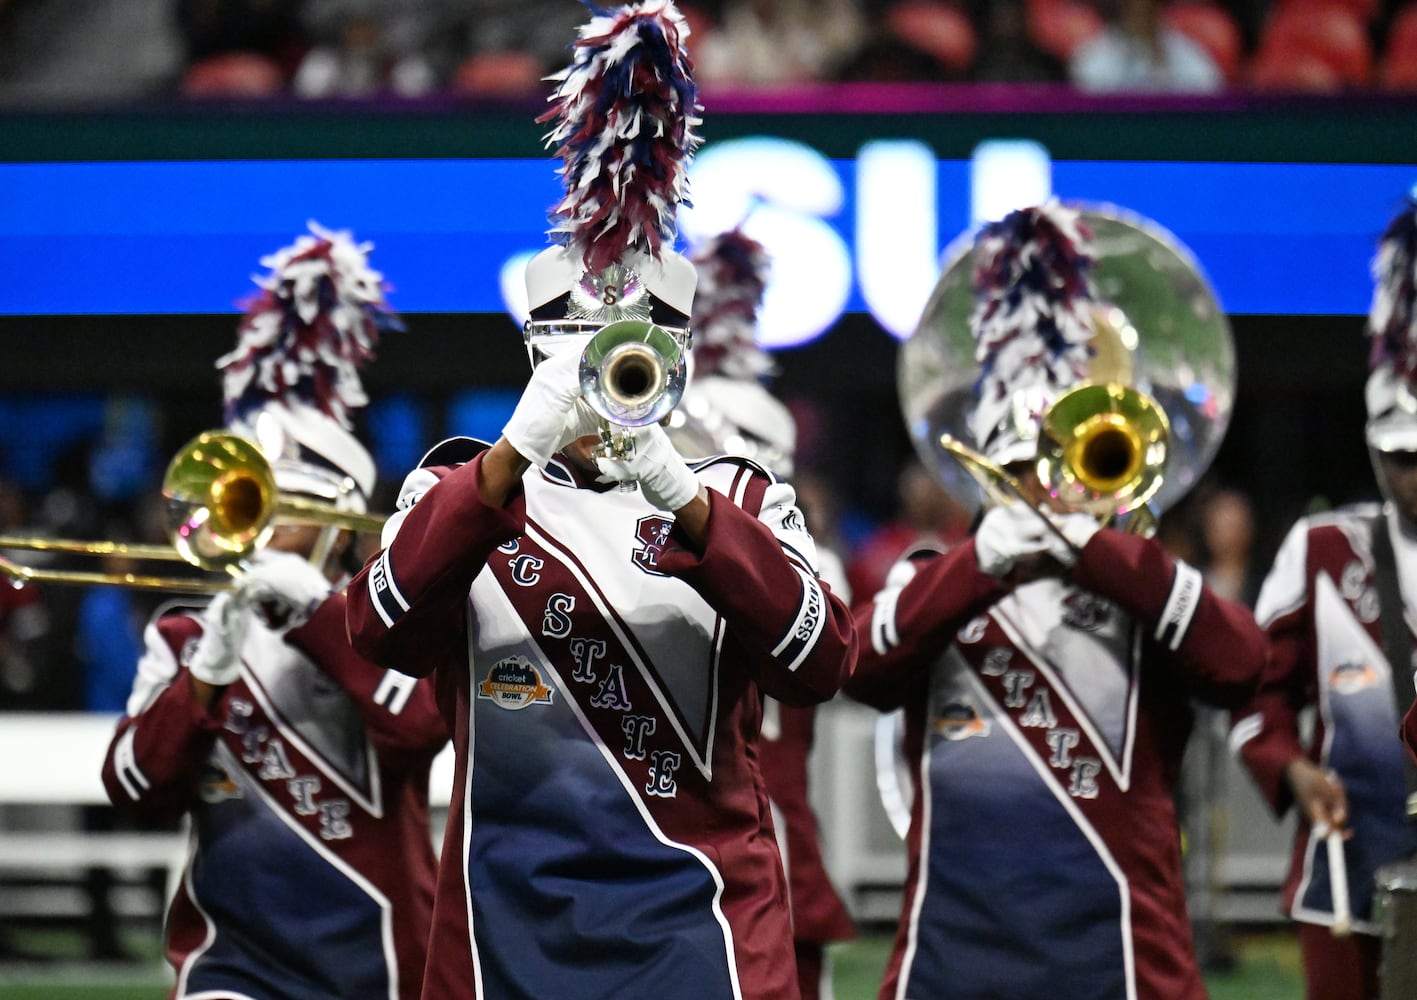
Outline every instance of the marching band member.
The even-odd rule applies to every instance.
[[[781,476],[792,476],[797,426],[790,411],[764,384],[776,371],[771,357],[756,343],[757,315],[765,292],[769,259],[765,248],[737,229],[704,242],[691,256],[699,274],[691,321],[694,338],[693,373],[682,403],[668,418],[666,430],[679,453],[689,456],[740,454]],[[854,927],[823,863],[817,821],[810,802],[808,764],[815,736],[816,705],[787,705],[765,697],[759,757],[788,878],[799,985],[803,1000],[832,997],[832,969],[825,945],[854,937]],[[840,557],[819,542],[817,548],[818,575],[849,605],[851,599]]]
[[[1036,471],[1041,416],[1053,400],[1083,377],[1093,337],[1089,234],[1076,211],[1052,201],[984,227],[975,245],[975,309],[970,319],[983,369],[970,428],[983,455],[1013,475],[1027,500],[989,506],[970,538],[944,553],[927,552],[897,564],[886,587],[856,614],[863,647],[847,693],[884,711],[905,708],[905,743],[917,781],[907,839],[908,871],[904,907],[879,997],[1204,1000],[1187,919],[1173,794],[1190,728],[1192,696],[1224,706],[1243,702],[1258,680],[1264,657],[1263,639],[1246,609],[1214,596],[1195,569],[1174,559],[1153,539],[1103,526],[1091,514],[1058,510]]]
[[[1412,702],[1412,637],[1404,615],[1417,605],[1417,400],[1412,379],[1417,372],[1417,299],[1413,285],[1417,254],[1417,207],[1409,204],[1384,234],[1373,267],[1376,284],[1369,320],[1371,372],[1366,385],[1366,441],[1384,501],[1301,518],[1288,533],[1262,586],[1255,613],[1269,636],[1272,653],[1264,683],[1254,702],[1235,714],[1230,740],[1277,816],[1296,806],[1299,820],[1283,894],[1284,911],[1297,922],[1309,1000],[1371,1000],[1377,996],[1382,929],[1373,914],[1374,877],[1379,866],[1417,855],[1417,828],[1409,819],[1413,792],[1403,747],[1394,734]],[[1335,916],[1335,895],[1341,906],[1346,892],[1352,918],[1350,935]],[[1301,738],[1300,714],[1315,707],[1312,736]],[[1338,856],[1329,855],[1328,831],[1344,838]]]
[[[440,872],[425,989],[427,998],[524,997],[786,998],[797,994],[786,886],[758,757],[764,694],[799,705],[831,698],[855,662],[854,632],[847,608],[815,575],[813,546],[790,487],[750,461],[727,456],[689,467],[656,423],[634,430],[631,457],[594,457],[599,422],[584,402],[577,371],[589,328],[626,318],[684,332],[692,307],[694,268],[671,248],[698,112],[680,12],[666,0],[598,12],[582,29],[553,101],[565,189],[553,245],[528,264],[530,381],[496,444],[454,438],[434,448],[407,478],[380,551],[351,585],[348,617],[352,642],[375,661],[436,679],[443,711],[455,723],[456,777]]]
[[[166,920],[165,954],[177,973],[172,997],[415,998],[420,995],[436,868],[427,810],[430,763],[449,740],[430,684],[377,667],[356,655],[347,642],[340,556],[353,540],[352,532],[318,525],[281,525],[240,576],[205,608],[169,606],[149,624],[134,687],[104,763],[103,780],[114,806],[148,818],[191,817],[192,853]],[[349,411],[366,402],[357,372],[385,330],[402,328],[384,301],[381,277],[367,266],[367,246],[311,225],[312,233],[261,262],[272,269],[241,323],[239,346],[222,360],[228,428],[252,439],[270,459],[279,493],[312,497],[361,512],[375,481],[374,460],[350,431]]]

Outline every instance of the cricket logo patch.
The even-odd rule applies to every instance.
[[[203,767],[198,789],[199,796],[204,803],[213,804],[228,800],[245,798],[242,790],[232,779],[225,769],[208,761]]]
[[[1329,687],[1338,694],[1351,695],[1372,687],[1378,681],[1378,672],[1373,666],[1361,661],[1347,661],[1332,669],[1329,678]]]
[[[951,741],[958,741],[976,737],[989,736],[991,724],[981,717],[973,704],[967,700],[961,699],[945,705],[933,722],[933,729],[942,737]]]
[[[477,697],[493,701],[499,707],[509,710],[519,710],[533,704],[550,704],[555,690],[544,683],[538,670],[526,657],[518,655],[501,660],[490,668],[485,679],[478,684]]]

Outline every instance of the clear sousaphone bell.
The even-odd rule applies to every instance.
[[[1235,392],[1235,359],[1229,323],[1199,264],[1177,239],[1154,222],[1115,206],[1081,206],[1081,221],[1092,230],[1094,298],[1092,360],[1085,381],[1052,402],[1043,414],[1037,469],[1040,481],[1067,507],[1110,518],[1135,512],[1151,518],[1172,506],[1200,479],[1215,455],[1227,429]],[[900,350],[896,379],[903,416],[912,441],[922,460],[958,499],[977,506],[985,493],[1001,493],[1003,472],[967,444],[979,373],[969,318],[975,303],[973,232],[958,238],[944,254],[945,266],[915,330]]]

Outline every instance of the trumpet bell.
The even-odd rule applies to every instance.
[[[677,405],[683,394],[686,378],[686,366],[683,346],[671,333],[653,323],[636,320],[623,320],[606,326],[593,335],[582,352],[579,374],[583,395],[588,405],[606,422],[624,427],[646,426],[662,419]]]
[[[1041,431],[1042,445],[1038,462],[1039,477],[1066,506],[1100,515],[1128,513],[1150,500],[1161,487],[1167,458],[1170,429],[1165,413],[1148,395],[1117,382],[1082,385],[1061,396],[1046,412]]]
[[[273,529],[278,493],[271,465],[255,444],[242,436],[226,432],[210,431],[198,435],[178,452],[170,462],[163,483],[169,537],[183,560],[206,569],[224,569],[235,565],[267,541]]]

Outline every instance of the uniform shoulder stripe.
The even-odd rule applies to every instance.
[[[819,581],[814,575],[793,565],[802,584],[797,612],[787,633],[773,650],[771,654],[791,671],[796,670],[811,652],[825,630],[827,601]]]
[[[386,628],[391,628],[409,608],[409,603],[400,590],[394,578],[388,548],[384,548],[375,558],[368,574],[368,588],[371,604]]]
[[[1204,585],[1201,573],[1193,567],[1178,560],[1169,595],[1160,619],[1156,625],[1155,639],[1172,651],[1179,648],[1187,633],[1200,602]]]

